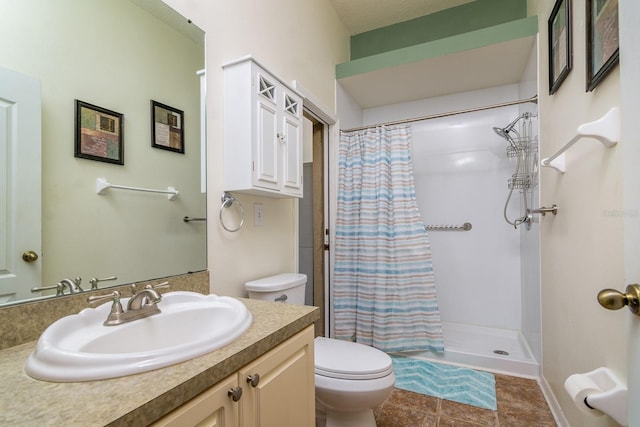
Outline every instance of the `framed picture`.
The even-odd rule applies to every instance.
[[[619,38],[618,15],[618,0],[586,0],[587,54],[587,91],[592,91],[619,62]]]
[[[124,115],[79,100],[75,100],[75,157],[122,165],[124,164]]]
[[[181,153],[185,153],[184,140],[184,116],[183,111],[177,109],[160,103],[151,99],[152,135],[152,147]]]
[[[554,94],[556,92],[572,69],[572,40],[571,17],[571,0],[556,0],[555,4],[548,21],[549,53],[549,95]]]

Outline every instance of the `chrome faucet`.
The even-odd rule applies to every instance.
[[[154,289],[150,288],[146,288],[131,297],[128,302],[127,309],[129,311],[136,310],[141,310],[147,307],[156,307],[157,310],[156,304],[161,301],[161,295]]]
[[[154,315],[161,312],[157,305],[162,299],[161,295],[151,286],[147,286],[146,288],[132,296],[129,300],[127,306],[127,311],[124,310],[120,301],[120,294],[117,290],[107,295],[91,296],[86,300],[91,303],[112,299],[113,303],[109,314],[103,324],[106,326],[113,326],[118,325]]]
[[[80,287],[81,279],[82,278],[78,277],[77,278],[73,280],[67,278],[63,279],[58,283],[62,286],[63,292],[65,287],[66,286],[69,290],[69,294],[73,294],[77,292],[83,292],[83,289]]]

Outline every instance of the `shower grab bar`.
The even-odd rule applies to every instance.
[[[100,195],[106,195],[109,189],[119,189],[146,192],[167,194],[168,200],[172,201],[176,199],[179,195],[179,191],[173,187],[169,187],[165,190],[152,189],[136,187],[127,186],[111,184],[104,178],[96,178],[96,193]]]
[[[425,228],[426,230],[435,231],[470,231],[472,228],[472,224],[468,222],[463,223],[465,224],[459,225],[426,225]]]
[[[564,153],[577,142],[583,138],[593,138],[602,143],[605,147],[610,148],[617,144],[620,137],[620,126],[619,111],[617,107],[613,107],[603,116],[599,119],[592,122],[585,123],[579,126],[576,131],[576,135],[553,155],[541,160],[541,165],[545,167],[550,167],[561,173],[565,173],[566,169]]]

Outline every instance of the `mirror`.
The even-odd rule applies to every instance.
[[[57,294],[55,289],[32,293],[31,288],[54,286],[63,279],[81,278],[81,289],[91,289],[90,279],[118,278],[98,283],[102,287],[206,270],[206,221],[183,221],[184,217],[206,219],[206,193],[202,186],[204,173],[201,169],[204,145],[201,141],[201,76],[197,73],[204,68],[204,33],[160,0],[0,0],[0,68],[30,79],[40,87],[41,139],[35,145],[41,152],[41,161],[13,162],[24,151],[27,141],[11,141],[14,130],[9,124],[17,117],[24,120],[24,109],[0,91],[0,192],[0,305]],[[40,209],[16,207],[15,193],[34,195],[41,204],[41,221],[32,220]],[[75,137],[78,129],[82,139],[89,128],[92,133],[87,148],[94,156],[76,157]],[[121,164],[102,160],[113,154],[107,133],[122,139]],[[40,175],[41,195],[28,189],[16,191],[23,177]],[[41,224],[41,243],[30,244],[16,241],[23,229],[38,230]],[[168,194],[117,188],[118,186],[166,191],[172,186],[180,193],[172,201]],[[85,111],[76,125],[76,100],[101,108]],[[100,177],[113,186],[98,195],[95,185]],[[37,126],[38,117],[29,117],[24,122],[29,130]],[[124,123],[120,135],[113,115]],[[33,277],[22,280],[19,271],[25,271]],[[170,149],[176,137],[179,149]],[[158,104],[152,115],[152,100]]]

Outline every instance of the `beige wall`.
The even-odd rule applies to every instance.
[[[599,306],[595,296],[603,288],[623,288],[624,280],[622,156],[621,144],[609,149],[593,139],[582,139],[566,153],[566,173],[562,175],[549,168],[542,168],[540,190],[541,205],[558,204],[557,217],[547,215],[541,222],[541,258],[543,373],[570,424],[577,426],[594,426],[617,425],[607,417],[594,418],[581,414],[564,390],[563,384],[568,375],[590,371],[601,366],[608,366],[622,378],[626,378],[626,332],[623,314],[606,311]],[[549,97],[548,90],[547,21],[554,2],[541,0],[538,5],[540,44],[539,77],[540,81],[539,100],[541,158],[549,157],[574,136],[578,125],[602,117],[611,107],[620,105],[619,68],[615,69],[593,92],[585,92],[585,8],[583,2],[573,2],[573,69],[557,93]]]
[[[211,273],[211,292],[235,296],[246,295],[242,285],[245,281],[267,275],[297,270],[296,228],[295,217],[297,199],[273,199],[235,194],[244,206],[246,217],[244,226],[238,233],[229,233],[223,230],[219,223],[220,196],[223,190],[223,118],[222,104],[223,83],[222,64],[250,53],[285,82],[291,83],[295,80],[321,104],[333,109],[335,102],[335,64],[348,61],[348,34],[327,0],[220,1],[194,0],[187,1],[167,0],[165,1],[206,31],[207,57],[208,197],[208,267]],[[253,227],[253,203],[264,203],[264,227]]]

